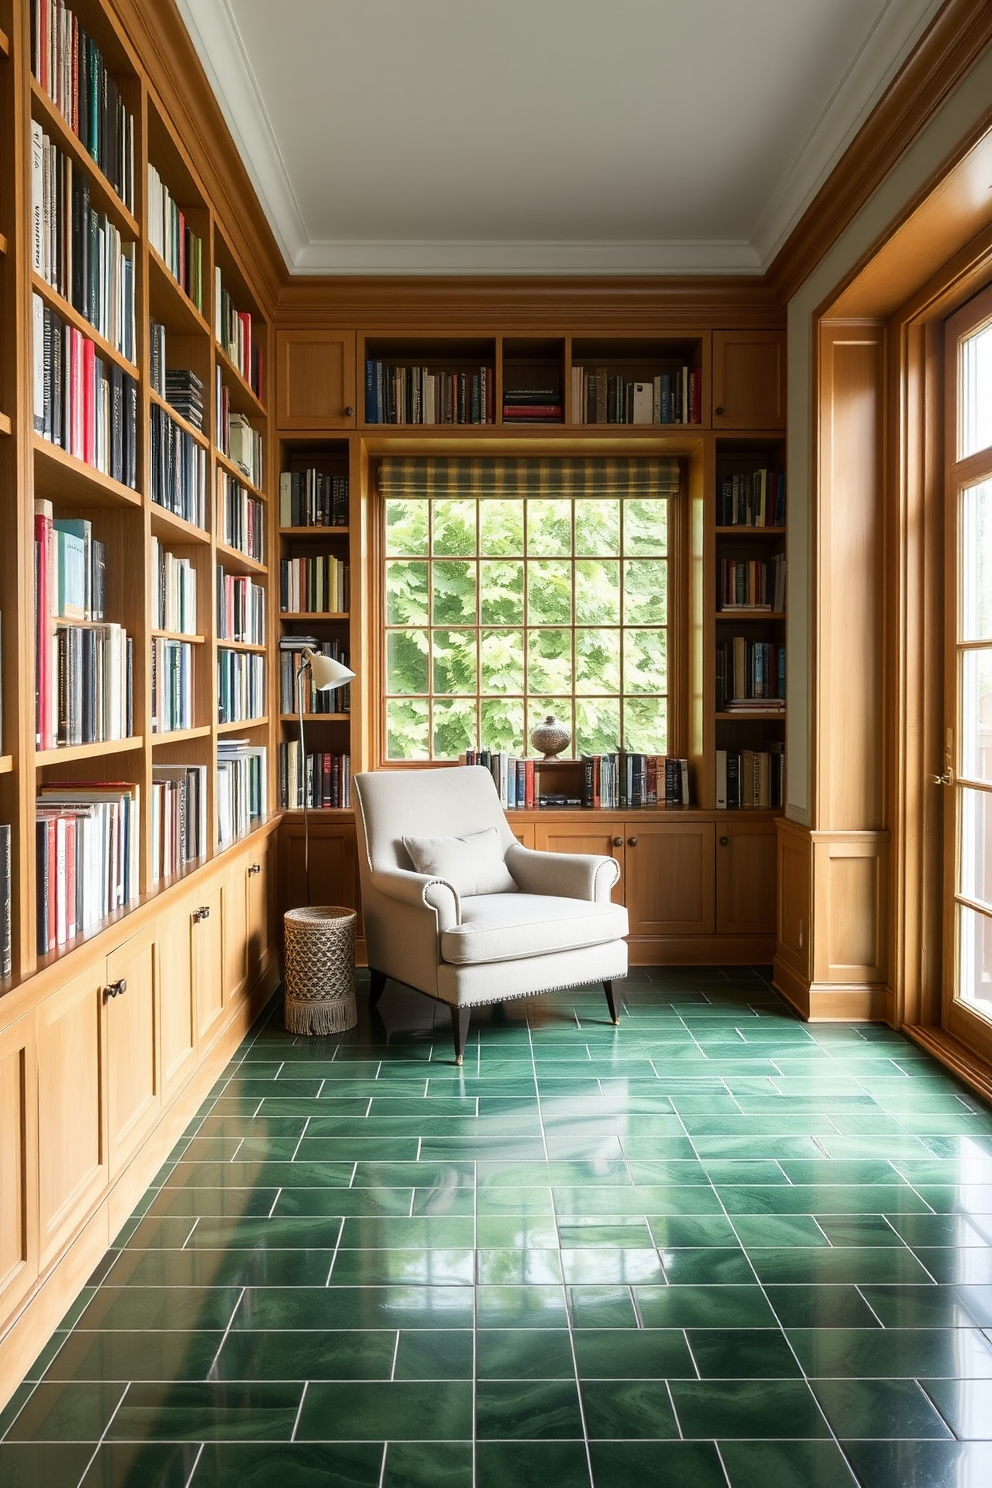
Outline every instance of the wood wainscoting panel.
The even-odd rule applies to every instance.
[[[626,820],[625,889],[632,941],[644,937],[712,935],[715,928],[715,827],[711,821],[651,822]]]
[[[813,833],[814,881],[813,914],[813,983],[853,986],[886,983],[887,896],[887,866],[888,834],[880,832],[855,833]]]
[[[124,986],[120,994],[107,997],[107,1070],[108,1150],[111,1177],[115,1176],[147,1135],[158,1117],[161,1101],[159,990],[157,977],[156,930],[153,925],[133,936],[108,956],[106,964],[106,989]]]
[[[192,912],[195,901],[189,896],[163,914],[158,941],[158,975],[160,1014],[161,1075],[164,1100],[167,1104],[190,1077],[196,1065],[197,1031],[192,958]]]
[[[776,837],[773,822],[731,820],[717,825],[716,871],[716,929],[719,934],[731,935],[772,934],[776,926]]]
[[[0,1326],[35,1281],[38,1267],[37,1203],[37,1109],[35,1019],[30,1013],[0,1032]]]
[[[309,329],[277,330],[277,421],[280,429],[313,431],[354,428],[356,423],[356,338],[354,330],[341,332]]]

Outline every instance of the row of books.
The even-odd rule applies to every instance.
[[[719,482],[716,519],[718,526],[780,527],[785,525],[785,472],[762,468],[751,472],[735,472],[724,475]]]
[[[280,712],[286,714],[298,712],[300,704],[296,690],[296,677],[302,663],[302,648],[306,647],[330,657],[348,666],[349,660],[347,651],[338,640],[321,641],[311,636],[282,636],[280,640],[279,673],[280,697]],[[350,712],[350,684],[331,690],[318,690],[312,687],[310,674],[308,669],[300,680],[303,712],[307,714],[346,714]]]
[[[741,749],[716,751],[716,805],[718,809],[775,809],[784,806],[784,745],[780,742],[773,742],[764,750]]]
[[[215,335],[218,343],[260,400],[263,399],[263,349],[253,338],[252,318],[249,312],[238,311],[230,294],[224,289],[220,265],[215,267]]]
[[[203,382],[191,369],[173,368],[167,367],[166,327],[152,319],[149,326],[149,379],[152,390],[168,402],[175,411],[199,432],[203,433],[204,415]]]
[[[129,738],[133,733],[133,642],[120,625],[111,622],[97,625],[58,624],[55,631],[51,669],[55,687],[54,708],[54,738],[41,747],[71,746]]]
[[[182,209],[178,206],[156,168],[148,162],[148,240],[179,285],[198,311],[203,312],[203,239],[193,232]]]
[[[218,366],[216,377],[217,417],[217,445],[221,452],[236,465],[250,483],[260,489],[264,484],[263,443],[261,434],[251,425],[246,416],[231,411],[230,392],[223,382],[222,371]]]
[[[151,541],[151,566],[152,628],[159,630],[193,635],[197,634],[197,574],[191,560],[177,556],[163,546],[159,539],[153,535]]]
[[[246,576],[229,574],[218,564],[216,594],[218,639],[261,646],[265,644],[265,588]]]
[[[152,771],[151,810],[152,877],[155,883],[180,872],[188,864],[202,857],[207,850],[207,766],[185,764],[167,765],[155,764]]]
[[[135,153],[134,120],[124,105],[116,82],[109,73],[99,48],[80,24],[74,12],[61,0],[32,0],[31,17],[32,70],[37,81],[108,180],[125,206],[133,213],[135,209],[134,173]]]
[[[424,366],[392,366],[370,358],[366,363],[365,419],[366,424],[425,425],[458,424],[491,424],[495,422],[495,370],[484,366],[475,371],[450,371],[432,372]]]
[[[137,479],[136,425],[137,417],[137,382],[115,362],[108,362],[97,355],[95,343],[73,326],[67,324],[33,292],[32,297],[33,331],[33,420],[35,432],[98,471],[134,489]]]
[[[767,561],[721,558],[719,565],[719,607],[723,610],[738,608],[769,610],[780,614],[785,609],[785,587],[786,559],[784,554],[777,554]]]
[[[645,379],[632,379],[604,368],[591,369],[577,365],[572,367],[572,403],[576,422],[584,424],[623,424],[644,425],[697,424],[701,422],[702,386],[702,370],[685,365]]]
[[[252,495],[240,481],[221,469],[218,474],[217,510],[218,514],[218,536],[220,541],[259,563],[265,562],[265,503],[260,499]]]
[[[623,751],[602,755],[585,755],[576,763],[572,779],[579,782],[567,789],[552,791],[546,789],[548,772],[542,769],[542,761],[512,756],[506,751],[466,751],[461,758],[465,765],[480,765],[492,774],[501,804],[507,809],[579,807],[595,809],[620,809],[691,805],[689,764],[688,759]]]
[[[220,724],[251,721],[265,717],[266,711],[265,686],[265,658],[261,654],[237,651],[222,647],[217,651],[218,720]]]
[[[152,733],[159,734],[193,728],[193,647],[191,643],[156,637],[152,641],[151,682],[151,697]]]
[[[44,498],[36,498],[35,535],[40,540],[43,533],[48,546],[47,586],[44,592],[44,611],[50,618],[78,621],[103,621],[106,598],[106,546],[92,536],[92,523],[86,518],[54,518],[52,503]]]
[[[107,216],[91,209],[89,177],[49,139],[38,122],[32,121],[32,264],[35,271],[65,299],[117,350],[131,362],[136,364],[134,242],[125,240]]]
[[[280,560],[280,608],[282,612],[347,613],[350,605],[350,565],[332,556],[324,554],[308,557]]]
[[[786,662],[785,646],[776,642],[752,641],[740,635],[717,645],[715,655],[716,712],[755,711],[782,712],[785,706]]]
[[[217,747],[217,793],[218,845],[223,847],[247,834],[254,823],[266,814],[266,766],[267,752],[265,746],[252,746],[247,739],[220,740]]]
[[[280,527],[347,527],[349,522],[349,481],[346,475],[335,475],[312,468],[301,471],[283,471],[280,475]]]
[[[152,501],[195,526],[205,528],[206,507],[207,451],[194,437],[157,404],[150,407],[150,493]]]
[[[79,781],[42,783],[36,801],[37,951],[44,956],[137,898],[139,883],[139,789],[136,783]]]
[[[303,809],[305,791],[307,808],[319,809],[349,808],[351,804],[351,764],[349,755],[326,752],[307,753],[305,776],[300,767],[301,757],[299,741],[289,741],[280,744],[279,763],[280,801],[283,809]]]
[[[504,422],[560,422],[562,418],[562,404],[560,388],[554,387],[541,389],[504,389],[502,412]]]

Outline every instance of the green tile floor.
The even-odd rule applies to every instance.
[[[473,1021],[463,1069],[453,1067],[447,1012],[391,984],[371,1019],[360,987],[361,1026],[338,1039],[295,1041],[282,1031],[277,1003],[247,1039],[0,1421],[0,1484],[7,1488],[619,1488],[909,1488],[988,1488],[992,1483],[992,1113],[907,1039],[882,1026],[806,1026],[792,1018],[760,969],[639,969],[625,984],[621,1027],[611,1027],[598,986],[482,1011]]]

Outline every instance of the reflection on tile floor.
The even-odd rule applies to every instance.
[[[688,1488],[982,1488],[992,1483],[992,1113],[907,1039],[881,1026],[804,1026],[789,1014],[760,969],[640,969],[626,982],[621,1027],[611,1027],[600,987],[507,1005],[475,1016],[463,1068],[453,1067],[447,1012],[393,984],[371,1018],[360,987],[361,1026],[338,1039],[294,1040],[282,1031],[278,1003],[249,1036],[0,1421],[0,1482],[7,1488],[359,1488],[623,1488],[632,1483]]]

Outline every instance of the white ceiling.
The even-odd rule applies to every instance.
[[[364,274],[762,273],[944,0],[177,0],[290,269],[300,273]]]

